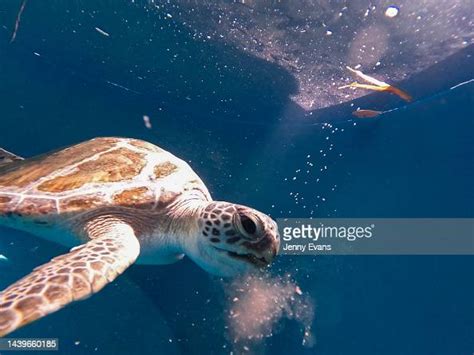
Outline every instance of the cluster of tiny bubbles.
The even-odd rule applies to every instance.
[[[272,336],[280,330],[285,319],[293,320],[301,325],[302,333],[302,346],[311,347],[315,346],[315,340],[310,328],[314,318],[314,305],[309,295],[305,294],[289,274],[282,276],[271,276],[267,274],[253,274],[240,277],[231,282],[230,286],[226,287],[227,299],[227,334],[237,354],[243,351],[249,352],[253,348],[261,346],[264,339]]]
[[[304,164],[303,160],[299,160],[293,174],[290,176],[284,177],[284,181],[292,185],[292,191],[289,192],[290,199],[293,200],[294,205],[299,207],[308,212],[307,215],[310,217],[328,201],[329,195],[337,190],[337,184],[330,184],[330,186],[321,185],[322,181],[326,182],[331,166],[344,156],[342,152],[337,151],[333,138],[337,135],[344,134],[346,125],[338,127],[333,124],[325,122],[319,125],[322,133],[320,143],[318,149],[310,151],[305,155]],[[308,195],[305,185],[314,186],[318,192],[313,195]],[[292,215],[292,211],[279,211],[288,215]],[[353,125],[357,125],[354,121]]]

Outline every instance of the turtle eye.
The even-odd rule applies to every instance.
[[[241,216],[240,217],[242,226],[247,234],[252,235],[256,232],[257,227],[254,221],[247,216],[245,215]]]
[[[239,231],[245,236],[252,239],[258,234],[260,228],[259,227],[259,221],[254,217],[244,213],[240,212],[237,215],[236,221],[236,225]]]

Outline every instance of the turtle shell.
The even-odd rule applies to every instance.
[[[166,151],[145,141],[123,138],[96,138],[64,149],[21,161],[14,162],[0,168],[0,216],[4,215],[30,216],[80,213],[107,206],[118,206],[145,209],[164,209],[184,194],[191,192],[194,197],[210,200],[209,192],[201,180],[185,162]]]

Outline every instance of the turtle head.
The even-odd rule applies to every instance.
[[[205,206],[201,211],[198,220],[198,235],[196,241],[195,255],[190,255],[200,266],[210,273],[222,276],[232,276],[268,266],[276,255],[279,248],[280,240],[276,223],[268,216],[254,209],[245,206],[224,202],[218,202],[214,201]]]

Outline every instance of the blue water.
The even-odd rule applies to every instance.
[[[250,205],[275,217],[474,217],[473,82],[449,91],[456,82],[473,78],[472,45],[461,54],[468,65],[445,64],[444,71],[436,71],[436,88],[408,104],[382,95],[384,108],[401,107],[374,120],[354,120],[347,106],[311,117],[288,98],[297,89],[290,73],[244,54],[232,53],[234,60],[223,72],[212,67],[200,74],[208,80],[201,84],[189,61],[173,62],[162,51],[146,52],[139,32],[123,33],[119,44],[100,46],[81,31],[75,41],[68,39],[69,27],[63,25],[76,20],[73,16],[59,19],[55,8],[40,7],[31,0],[21,26],[31,26],[10,45],[10,27],[20,4],[13,4],[0,13],[5,28],[0,37],[0,146],[26,157],[99,136],[125,136],[148,140],[187,160],[205,182],[215,199]],[[287,354],[471,354],[474,349],[474,264],[472,256],[340,256],[296,257],[280,256],[272,268],[274,275],[288,273],[313,300],[316,308],[313,327],[316,343],[312,348],[302,347],[302,325],[282,318],[274,335],[251,348],[256,353]],[[229,353],[233,348],[226,334],[226,284],[201,270],[188,260],[170,266],[132,266],[125,274],[89,300],[75,304],[15,332],[14,337],[59,337],[61,354],[174,354]],[[1,289],[52,257],[65,252],[64,248],[7,228],[0,228],[0,252],[10,260],[0,262],[0,285]],[[226,62],[217,46],[190,43],[186,50],[219,63]],[[129,80],[128,69],[147,76],[146,68],[154,68],[156,81],[137,84]],[[419,74],[404,89],[429,88],[432,75]],[[182,39],[183,33],[167,32],[160,39],[168,45]],[[251,80],[239,71],[239,65],[260,68]],[[153,128],[146,129],[142,115],[149,115]],[[43,25],[34,32],[31,28],[36,22]],[[62,22],[64,32],[54,33]],[[367,102],[374,102],[377,96],[370,95]],[[109,50],[116,56],[102,57]],[[145,15],[131,12],[135,19]],[[187,73],[192,80],[184,83]]]

